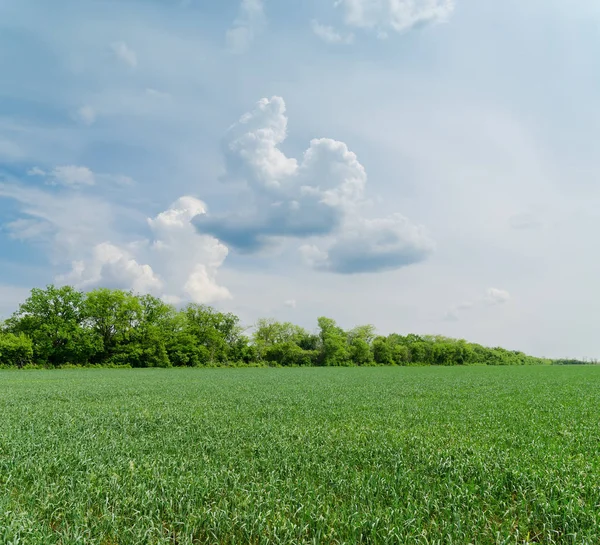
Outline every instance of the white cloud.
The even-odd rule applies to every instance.
[[[77,119],[86,125],[90,126],[95,123],[97,115],[95,109],[88,105],[83,105],[77,110],[76,115]]]
[[[258,33],[261,31],[265,24],[264,4],[262,0],[242,0],[239,9],[238,16],[234,22],[232,27],[226,32],[226,39],[229,50],[235,53],[241,53],[247,50]]]
[[[510,293],[504,290],[493,288],[489,288],[486,293],[485,302],[489,305],[498,305],[506,303],[511,299]]]
[[[294,299],[290,299],[285,301],[284,302],[284,306],[294,309],[297,307],[297,301]]]
[[[72,271],[59,279],[83,289],[98,286],[106,286],[129,289],[161,296],[166,302],[177,303],[185,300],[200,303],[211,303],[232,297],[229,291],[217,283],[216,276],[228,253],[228,249],[212,237],[199,235],[189,221],[195,216],[204,213],[205,207],[201,201],[192,197],[182,197],[167,210],[148,220],[153,236],[152,240],[141,240],[119,246],[106,242],[96,244],[88,258],[72,262]]]
[[[70,165],[56,167],[49,175],[50,182],[71,187],[86,186],[93,186],[96,182],[94,174],[88,167]]]
[[[285,103],[281,97],[274,97],[269,100],[265,98],[257,103],[255,110],[242,116],[236,124],[229,130],[224,147],[229,175],[237,175],[246,180],[253,186],[262,186],[266,189],[279,188],[281,180],[294,174],[297,169],[297,160],[286,157],[278,147],[287,137],[287,120]]]
[[[381,37],[386,37],[386,29],[398,32],[403,32],[420,25],[443,22],[449,18],[454,9],[454,0],[335,0],[334,5],[340,7],[344,13],[344,20],[347,25],[352,27],[377,30]]]
[[[315,20],[310,22],[314,34],[327,43],[344,45],[351,44],[354,40],[353,34],[343,34],[337,31],[334,27],[322,24]]]
[[[152,293],[159,294],[163,284],[148,264],[139,264],[127,251],[108,242],[104,242],[93,247],[91,259],[84,261],[74,261],[70,272],[57,278],[59,282],[73,285],[80,289],[84,289],[98,286],[131,289],[140,293]]]
[[[47,185],[58,185],[72,188],[76,188],[95,185],[99,182],[103,184],[132,185],[136,182],[130,177],[125,175],[119,174],[95,173],[87,167],[71,165],[55,167],[52,171],[47,172],[36,166],[27,171],[27,175],[34,176],[45,177]]]
[[[119,61],[133,68],[137,67],[138,61],[136,52],[131,48],[123,41],[111,43],[111,48],[114,54]]]
[[[41,176],[45,177],[47,173],[38,167],[36,166],[28,170],[27,173],[28,176]]]
[[[361,215],[366,203],[364,196],[367,178],[365,169],[345,143],[325,138],[312,140],[301,161],[286,156],[279,148],[287,136],[287,118],[283,98],[261,99],[253,111],[246,114],[229,131],[224,146],[228,178],[245,181],[248,194],[245,207],[237,212],[214,216],[204,213],[193,220],[200,232],[210,234],[241,251],[254,252],[279,239],[325,237],[324,249],[316,242],[301,249],[308,262],[318,269],[343,273],[380,271],[402,267],[425,259],[434,247],[420,227],[415,226],[398,214],[386,218],[366,219]]]
[[[172,289],[168,294],[181,296],[199,303],[208,303],[232,297],[227,289],[217,284],[216,277],[219,269],[228,255],[228,248],[213,237],[199,234],[191,223],[192,218],[206,213],[206,204],[195,198],[187,196],[179,199],[166,211],[148,221],[155,238],[149,250],[156,268],[167,281],[167,287]]]

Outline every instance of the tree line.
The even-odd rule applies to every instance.
[[[189,304],[180,310],[155,297],[114,289],[101,288],[85,293],[68,286],[61,287],[49,286],[44,289],[33,289],[29,297],[12,316],[2,323],[0,329],[0,367],[38,366],[56,368],[72,365],[122,366],[137,367],[278,366],[457,365],[519,365],[546,364],[552,361],[501,348],[490,348],[466,341],[437,336],[407,334],[377,335],[374,326],[367,325],[344,330],[331,318],[319,317],[317,331],[312,332],[291,323],[262,318],[249,331],[241,326],[239,318],[234,314],[220,312],[210,306]]]

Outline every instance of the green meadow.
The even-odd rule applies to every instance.
[[[50,371],[0,371],[0,543],[5,545],[262,544],[353,544],[362,543],[451,544],[600,543],[600,367],[391,367],[367,368],[58,370]]]

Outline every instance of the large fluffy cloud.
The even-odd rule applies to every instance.
[[[300,161],[286,156],[279,147],[287,137],[287,120],[285,104],[281,97],[260,100],[254,110],[245,115],[229,130],[224,146],[228,178],[245,181],[248,195],[244,209],[219,215],[199,214],[193,221],[200,232],[212,235],[240,251],[253,252],[276,240],[287,238],[305,239],[319,237],[325,241],[323,249],[318,240],[301,249],[316,269],[342,273],[373,272],[397,268],[421,261],[431,252],[433,245],[421,228],[411,224],[409,220],[397,214],[386,218],[365,219],[361,214],[365,203],[366,171],[345,143],[326,138],[314,139]]]
[[[198,234],[190,222],[192,218],[205,212],[205,205],[197,199],[187,196],[179,199],[167,210],[148,220],[153,236],[152,240],[135,241],[125,246],[118,246],[105,242],[95,245],[88,259],[74,261],[71,272],[60,279],[83,288],[102,285],[129,288],[139,292],[152,293],[174,303],[189,300],[199,303],[210,303],[231,297],[229,291],[217,283],[216,278],[218,270],[228,254],[227,248],[212,237]]]
[[[163,287],[163,283],[154,272],[150,265],[138,263],[132,255],[126,250],[105,241],[93,247],[91,257],[87,260],[73,261],[71,272],[57,279],[61,282],[72,284],[82,289],[98,286],[130,289],[142,293],[159,293]]]
[[[356,157],[343,143],[328,139],[316,139],[312,141],[301,162],[287,156],[277,147],[286,139],[287,123],[283,98],[261,99],[253,111],[245,115],[229,130],[224,147],[229,177],[246,181],[250,194],[247,209],[219,216],[201,215],[194,220],[199,230],[213,235],[241,251],[254,251],[266,245],[272,237],[305,237],[329,234],[342,223],[344,207],[361,197],[366,183],[366,174]]]

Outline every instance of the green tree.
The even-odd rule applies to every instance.
[[[110,362],[120,350],[122,345],[129,341],[132,331],[136,327],[139,311],[139,304],[134,295],[127,291],[102,288],[98,288],[88,293],[85,298],[84,305],[84,315],[87,323],[91,329],[101,340],[102,348],[95,354],[94,363],[103,363]]]
[[[324,317],[319,317],[318,321],[320,341],[320,352],[319,361],[321,365],[328,366],[346,366],[351,364],[351,360],[347,342],[347,335],[343,329],[337,326],[336,322],[332,319]]]
[[[391,365],[394,363],[393,354],[393,347],[389,340],[382,336],[379,336],[373,341],[372,348],[374,360],[378,365]]]
[[[96,355],[94,363],[108,363],[116,365],[129,365],[135,367],[166,367],[170,365],[167,349],[170,331],[169,324],[174,317],[174,309],[152,295],[137,295],[126,291],[101,288],[87,293],[84,304],[86,322],[91,330],[101,339],[102,348]]]
[[[271,319],[259,319],[255,326],[255,330],[252,336],[252,342],[258,357],[263,361],[283,366],[312,365],[316,358],[318,338],[299,326],[286,322],[281,322]]]
[[[33,342],[33,357],[35,362],[43,365],[60,366],[67,363],[86,364],[100,348],[97,336],[85,325],[84,298],[82,293],[69,286],[57,288],[51,285],[44,289],[33,288],[29,297],[5,323],[9,332],[26,335]]]
[[[364,325],[355,327],[347,333],[348,353],[351,361],[357,365],[370,365],[374,363],[374,357],[371,349],[371,345],[376,336],[374,326],[370,325]]]
[[[200,346],[206,347],[207,363],[212,365],[227,363],[234,354],[234,348],[239,346],[240,341],[243,331],[239,324],[239,319],[236,315],[229,313],[221,313],[211,307],[205,305],[189,304],[184,311],[187,322],[187,331],[197,339]]]

